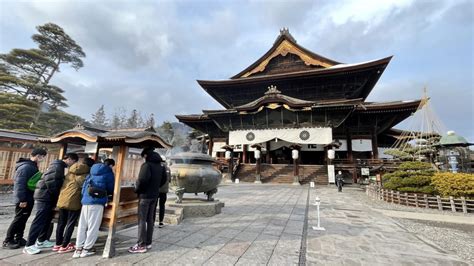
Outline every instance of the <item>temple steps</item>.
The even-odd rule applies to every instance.
[[[261,179],[262,183],[270,183],[289,184],[293,183],[294,178],[293,175],[293,165],[273,164],[262,164],[261,169]],[[313,181],[317,184],[322,185],[328,184],[327,170],[325,165],[299,165],[300,184],[305,184]],[[256,173],[256,164],[241,164],[235,178],[239,178],[240,182],[254,182]]]

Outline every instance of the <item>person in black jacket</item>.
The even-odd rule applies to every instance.
[[[26,223],[32,211],[34,202],[33,195],[33,191],[28,189],[27,183],[30,178],[38,172],[38,168],[37,164],[43,160],[47,153],[45,149],[36,148],[31,153],[31,157],[28,159],[22,158],[16,163],[14,179],[14,192],[15,214],[14,218],[7,231],[7,235],[3,243],[3,248],[17,249],[26,244],[26,240],[23,237]]]
[[[140,169],[139,176],[136,182],[135,192],[139,195],[138,218],[138,241],[136,245],[132,246],[129,250],[130,253],[143,253],[150,249],[152,241],[157,201],[158,199],[160,187],[166,182],[166,169],[161,165],[162,159],[159,154],[153,151],[153,148],[145,148],[142,152],[142,156],[145,160]]]
[[[56,206],[61,188],[65,177],[65,168],[72,165],[78,161],[78,155],[74,153],[67,153],[63,160],[56,160],[52,162],[37,184],[34,195],[35,204],[37,208],[35,217],[31,225],[26,245],[23,251],[26,254],[32,255],[40,253],[41,249],[50,248],[54,247],[54,243],[49,241],[48,239],[50,235],[50,227],[53,216],[53,211]]]

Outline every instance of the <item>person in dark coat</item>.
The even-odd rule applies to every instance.
[[[56,160],[52,162],[38,183],[37,183],[34,195],[35,204],[37,208],[35,217],[31,225],[26,245],[23,251],[23,253],[31,255],[37,254],[41,252],[41,249],[51,248],[55,245],[48,240],[51,222],[53,217],[53,211],[56,206],[61,188],[63,184],[65,176],[65,168],[72,165],[78,161],[78,156],[74,153],[67,153],[63,160]]]
[[[17,249],[26,244],[26,241],[23,236],[26,224],[34,205],[33,192],[32,190],[28,189],[27,183],[30,178],[38,172],[38,166],[37,164],[43,160],[47,153],[44,149],[37,148],[32,151],[29,159],[22,158],[16,163],[14,179],[14,192],[15,214],[14,218],[9,227],[7,233],[5,240],[3,242],[3,248]]]
[[[136,245],[132,246],[129,250],[130,253],[143,253],[151,248],[154,224],[156,212],[156,207],[160,188],[166,181],[166,171],[162,164],[162,159],[159,154],[153,151],[153,148],[145,148],[141,154],[145,161],[141,166],[138,178],[136,182],[135,191],[139,196],[138,219],[138,241]]]

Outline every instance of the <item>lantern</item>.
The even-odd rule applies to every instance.
[[[257,160],[261,158],[261,151],[259,150],[255,150],[254,154],[254,158]]]
[[[231,151],[227,150],[225,153],[225,159],[231,159]]]
[[[335,150],[331,149],[327,151],[328,155],[327,153],[328,159],[332,159],[331,160],[335,158]]]
[[[299,157],[299,151],[297,149],[293,149],[295,150],[292,150],[292,159],[297,160]]]

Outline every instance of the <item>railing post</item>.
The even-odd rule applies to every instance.
[[[391,190],[391,203],[394,203],[394,192],[395,191]]]
[[[443,209],[443,208],[440,196],[438,194],[436,197],[437,199],[438,209],[442,211]]]
[[[456,208],[455,206],[454,199],[451,195],[449,198],[452,212],[456,212]]]
[[[405,197],[405,205],[408,206],[408,193],[406,192],[404,193]]]
[[[419,207],[418,201],[418,197],[416,193],[415,194],[415,206],[418,207]]]
[[[462,205],[462,207],[463,213],[467,213],[467,208],[466,201],[465,197],[461,197]]]
[[[425,194],[424,195],[425,208],[429,208],[428,196]]]
[[[398,190],[397,193],[398,204],[401,205],[401,200],[400,193]]]

